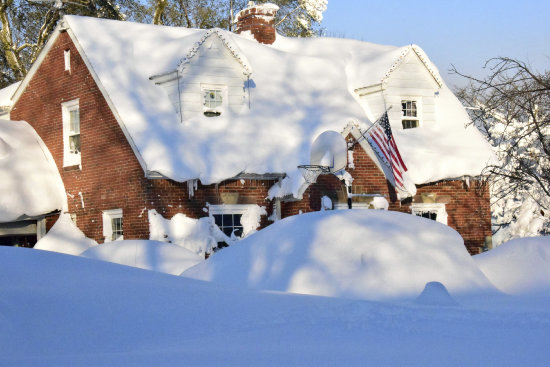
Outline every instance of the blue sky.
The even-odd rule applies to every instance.
[[[416,1],[394,0],[329,0],[322,24],[328,36],[353,38],[376,43],[401,46],[413,43],[418,45],[424,50],[439,69],[442,76],[449,85],[465,85],[464,79],[448,72],[452,64],[460,70],[472,75],[481,76],[487,72],[483,68],[485,61],[492,57],[503,56],[517,58],[527,62],[540,71],[550,69],[550,0],[479,0],[475,1],[469,0],[420,0]]]

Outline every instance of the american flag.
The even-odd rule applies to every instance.
[[[396,187],[401,189],[407,191],[404,185],[403,173],[407,171],[407,169],[404,163],[394,140],[388,117],[387,110],[379,120],[375,122],[373,126],[368,133],[368,140],[370,144],[388,167],[392,170]]]

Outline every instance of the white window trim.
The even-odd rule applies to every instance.
[[[422,116],[423,114],[422,101],[422,97],[416,96],[401,96],[400,102],[401,120],[401,129],[405,130],[409,130],[403,128],[403,120],[414,120],[418,121],[418,125],[417,128],[419,128],[423,126],[423,120]],[[415,117],[407,116],[403,116],[402,107],[403,100],[404,101],[412,101],[416,102],[417,111],[417,115],[415,119]]]
[[[112,226],[112,219],[123,218],[123,213],[122,209],[112,209],[103,211],[102,217],[103,221],[103,234],[105,243],[112,242],[113,229]],[[116,241],[124,239],[124,236],[121,236],[114,240]]]
[[[436,217],[436,221],[447,225],[448,221],[447,219],[448,215],[446,211],[445,203],[413,203],[411,206],[411,214],[416,215],[425,212],[435,212],[437,216]]]
[[[80,111],[79,106],[79,99],[75,99],[61,104],[62,108],[63,132],[63,141],[64,149],[63,166],[65,167],[79,165],[81,164],[81,153],[71,153],[70,148],[69,140],[70,122],[70,112],[76,110]],[[80,116],[79,118],[79,127],[80,125]]]
[[[224,109],[228,106],[228,90],[227,86],[223,85],[211,84],[206,84],[200,83],[201,91],[201,105],[203,109],[203,112],[213,112],[222,113]],[[208,90],[217,90],[221,91],[222,98],[221,105],[213,108],[204,105],[204,92]]]
[[[366,202],[353,202],[352,205],[352,210],[355,209],[361,210],[365,209],[369,209],[370,203]],[[333,204],[334,210],[344,210],[349,209],[348,203],[346,202],[338,202]]]
[[[64,53],[64,70],[70,72],[71,70],[70,59],[71,61],[70,54],[70,50],[65,50]]]

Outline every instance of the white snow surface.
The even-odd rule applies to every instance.
[[[398,47],[377,45],[353,40],[323,38],[303,39],[278,36],[274,44],[268,46],[222,30],[216,30],[230,41],[234,52],[247,60],[252,72],[251,79],[254,86],[251,90],[250,109],[246,105],[237,113],[226,111],[216,118],[209,118],[199,114],[185,118],[182,124],[165,91],[151,81],[149,77],[173,71],[207,31],[183,28],[167,27],[72,16],[66,16],[65,21],[95,73],[149,171],[157,172],[176,181],[199,179],[205,184],[219,182],[242,173],[285,173],[296,183],[290,183],[295,195],[301,186],[297,165],[308,164],[311,143],[321,133],[328,130],[342,131],[349,122],[355,122],[363,131],[372,124],[354,95],[354,89],[380,83],[405,52],[412,52],[412,46]],[[463,130],[469,117],[444,84],[436,101],[438,112],[437,126],[417,129],[413,132],[394,129],[395,137],[409,171],[416,184],[468,175],[477,176],[492,155],[489,146],[475,129]]]
[[[197,219],[191,218],[181,213],[179,213],[169,219],[165,218],[153,209],[148,211],[149,227],[151,240],[167,242],[172,243],[188,250],[204,259],[205,253],[211,253],[213,249],[217,246],[217,242],[226,241],[231,243],[231,239],[227,238],[216,225],[213,218],[209,217],[205,217]]]
[[[73,255],[79,255],[88,249],[97,246],[97,242],[85,236],[83,232],[74,224],[69,214],[62,213],[57,220],[48,233],[35,244],[34,249],[50,251]]]
[[[461,237],[454,230],[437,222],[404,213],[373,210],[342,210],[309,213],[286,218],[213,255],[206,261],[184,272],[183,276],[220,283],[232,286],[307,294],[375,300],[396,299],[414,299],[422,292],[427,282],[441,282],[454,297],[483,292],[498,292],[491,283],[478,268],[466,250]]]
[[[5,366],[248,366],[454,366],[548,366],[550,362],[550,319],[549,304],[534,303],[530,298],[523,299],[532,307],[525,309],[513,301],[519,297],[493,298],[483,294],[484,304],[465,303],[455,306],[416,303],[398,304],[242,290],[195,280],[57,253],[22,248],[0,247],[0,365]]]
[[[186,249],[171,243],[147,240],[124,240],[122,241],[115,241],[92,247],[85,251],[80,255],[87,258],[105,261],[174,275],[178,275],[187,269],[199,263],[204,260],[204,256],[200,256]]]
[[[474,260],[479,267],[498,289],[510,294],[539,293],[550,293],[550,237],[545,237],[531,237],[515,239],[507,242],[487,252],[474,256]]]
[[[10,85],[4,88],[0,89],[0,107],[10,107],[12,104],[11,98],[20,84],[21,84],[21,82],[17,82]]]
[[[39,136],[29,124],[23,121],[0,120],[0,222],[8,222],[13,221],[25,215],[30,217],[42,215],[61,209],[66,201],[64,186],[54,162],[47,148]]]

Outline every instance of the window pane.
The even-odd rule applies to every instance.
[[[71,133],[75,133],[76,134],[80,132],[79,119],[79,110],[77,109],[70,111],[70,124],[69,128]]]
[[[214,214],[213,216],[215,220],[215,224],[219,227],[223,226],[222,225],[222,215],[218,214]]]
[[[417,108],[416,101],[408,100],[404,100],[406,101],[402,101],[402,116],[411,117],[417,117]]]
[[[223,214],[222,217],[222,224],[224,227],[227,226],[231,227],[233,226],[232,215],[230,214]]]
[[[112,239],[113,241],[118,239],[123,236],[122,221],[122,217],[116,217],[118,218],[113,218],[111,219]]]
[[[236,227],[242,226],[241,221],[242,214],[235,214],[234,217],[234,221],[233,225]]]
[[[204,91],[204,95],[203,97],[204,101],[204,105],[208,108],[215,108],[222,105],[222,91],[220,90],[208,89]]]
[[[75,154],[79,154],[81,150],[80,139],[80,134],[78,134],[69,137],[69,145],[70,153]]]
[[[402,120],[403,128],[404,129],[417,128],[418,126],[418,121],[416,120]]]

